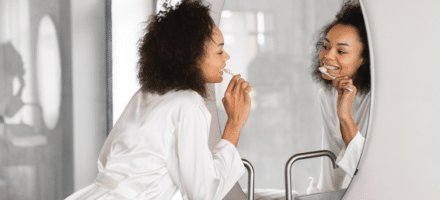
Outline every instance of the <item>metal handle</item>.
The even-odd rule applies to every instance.
[[[292,200],[292,196],[291,173],[291,168],[294,162],[298,160],[306,159],[311,158],[324,156],[328,156],[332,162],[333,166],[334,169],[338,168],[335,161],[336,161],[336,157],[334,153],[328,150],[322,150],[318,151],[306,152],[304,153],[296,154],[290,158],[286,164],[285,172],[286,178],[285,176],[286,184],[286,200]]]
[[[244,165],[248,171],[248,200],[253,200],[254,198],[254,169],[252,165],[248,160],[244,159],[242,159]]]

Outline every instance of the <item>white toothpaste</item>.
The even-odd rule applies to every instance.
[[[333,76],[332,76],[327,72],[326,68],[322,67],[319,67],[319,69],[321,72],[322,73],[332,78],[333,79],[337,78]],[[348,87],[346,89],[350,91],[352,91],[352,89]]]

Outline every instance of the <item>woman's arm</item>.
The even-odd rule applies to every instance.
[[[337,111],[338,117],[340,121],[340,128],[342,136],[346,146],[348,146],[352,139],[357,135],[358,129],[353,119],[351,114],[353,102],[355,98],[357,92],[357,88],[353,84],[353,80],[347,77],[338,77],[333,80],[333,84],[338,93],[337,106]],[[351,91],[348,89],[350,87]]]
[[[346,118],[340,118],[340,128],[342,135],[342,137],[344,141],[346,146],[350,145],[349,144],[356,135],[358,132],[357,126],[356,125],[350,114],[350,116]]]
[[[187,197],[187,199],[202,200],[206,199],[215,200],[220,200],[224,197],[243,174],[245,169],[240,156],[237,151],[234,145],[225,140],[221,140],[211,153],[208,144],[211,116],[204,105],[196,105],[187,110],[181,119],[178,126],[176,143],[178,170],[178,177],[173,177],[173,180],[177,181],[182,195]]]
[[[357,92],[357,88],[353,84],[353,79],[346,77],[339,77],[333,80],[334,88],[338,91],[337,108],[337,112],[340,123],[340,129],[342,137],[344,141],[345,145],[341,153],[338,157],[337,164],[352,178],[356,169],[357,163],[359,162],[360,156],[364,143],[364,138],[359,132],[358,128],[353,119],[352,114],[352,106]],[[352,90],[348,90],[349,87]]]
[[[343,170],[344,170],[347,175],[351,178],[353,178],[358,163],[361,155],[365,140],[363,136],[358,132],[348,145],[347,147],[344,147],[338,157],[337,162],[338,166]]]

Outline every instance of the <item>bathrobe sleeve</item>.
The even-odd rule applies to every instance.
[[[176,144],[178,161],[178,166],[180,177],[174,177],[174,180],[179,180],[180,184],[180,191],[184,199],[199,200],[220,200],[224,197],[243,174],[245,169],[240,156],[237,151],[235,146],[226,140],[221,140],[212,153],[209,149],[208,144],[208,138],[211,116],[209,112],[204,105],[197,104],[186,111],[180,121],[178,125]]]
[[[318,189],[322,192],[337,190],[341,189],[342,185],[345,175],[345,171],[340,167],[334,169],[331,161],[328,157],[323,157],[322,160],[321,171],[319,180],[318,185]],[[336,155],[340,155],[341,151],[344,148],[341,145],[331,133],[333,130],[328,127],[332,125],[329,125],[324,119],[324,124],[322,134],[322,148],[325,150],[329,150]],[[344,145],[346,144],[341,144]]]
[[[336,161],[338,166],[351,178],[353,178],[357,165],[361,155],[365,139],[361,134],[359,131],[358,131],[355,137],[350,142],[348,146],[343,148],[340,153]]]
[[[340,135],[340,130],[338,117],[336,115],[336,103],[333,96],[330,92],[325,90],[321,88],[318,94],[323,125],[322,132],[322,149],[332,151],[336,156],[340,155],[345,146],[345,144]],[[322,192],[337,190],[341,189],[343,181],[345,177],[345,171],[340,167],[334,169],[331,161],[328,157],[323,157],[322,161],[320,177],[318,183],[318,188]],[[340,158],[338,156],[337,160]]]

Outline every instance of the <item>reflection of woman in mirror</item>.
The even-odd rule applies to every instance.
[[[208,145],[211,117],[204,100],[207,96],[205,83],[222,83],[223,68],[230,57],[223,49],[224,41],[222,34],[209,15],[209,7],[196,0],[183,0],[177,7],[166,6],[166,11],[151,17],[145,35],[140,42],[139,48],[140,56],[138,77],[142,87],[131,99],[109,135],[101,151],[98,162],[99,173],[94,183],[68,197],[67,199],[151,199],[164,200],[171,199],[179,189],[183,199],[222,199],[239,179],[245,171],[242,161],[236,149],[241,130],[248,118],[251,101],[249,95],[252,87],[238,75],[233,77],[222,100],[229,118],[224,129],[223,138],[211,153]]]
[[[332,151],[337,157],[338,168],[334,170],[329,159],[323,159],[320,178],[319,179],[318,187],[322,192],[341,189],[343,181],[347,174],[351,179],[356,169],[364,143],[368,123],[370,103],[370,61],[368,44],[366,30],[360,5],[348,2],[344,4],[333,22],[324,27],[320,35],[320,40],[316,46],[317,50],[314,59],[314,65],[313,78],[323,84],[319,92],[319,99],[323,121],[323,149]],[[322,71],[319,70],[320,66]]]

